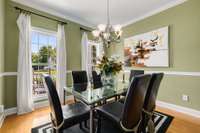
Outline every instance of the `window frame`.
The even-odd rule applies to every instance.
[[[90,49],[91,47],[90,51],[91,49],[91,59],[95,58],[92,56],[92,46],[94,46],[96,47],[96,51],[97,49],[96,53],[96,58],[100,56],[104,56],[102,55],[105,53],[101,53],[103,54],[101,55],[102,54],[97,52],[102,52],[101,50],[103,50],[103,46],[102,47],[102,49],[100,49],[101,46],[98,45],[102,45],[104,45],[102,43],[98,43],[98,42],[92,40],[88,40],[88,44],[91,45]],[[95,67],[95,66],[92,62],[91,60],[91,64],[87,64],[90,65],[88,66]],[[100,50],[97,50],[98,47],[99,49]]]
[[[31,33],[34,31],[39,33],[51,36],[56,36],[57,39],[58,36],[57,31],[50,30],[39,27],[32,26],[31,29]]]
[[[46,29],[39,27],[31,26],[31,41],[30,42],[32,47],[32,33],[35,32],[39,33],[40,34],[51,36],[55,36],[56,38],[56,47],[57,45],[58,39],[57,41],[58,37],[58,33],[55,31]],[[37,96],[34,96],[33,94],[33,100],[35,103],[38,102],[43,101],[48,99],[48,97],[47,93],[45,94],[41,94]]]

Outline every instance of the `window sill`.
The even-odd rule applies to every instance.
[[[48,100],[48,98],[47,94],[42,95],[33,97],[34,103],[40,102],[43,101]]]

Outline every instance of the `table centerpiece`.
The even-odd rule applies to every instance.
[[[101,78],[103,85],[107,85],[114,86],[116,84],[117,80],[117,75],[122,69],[122,64],[123,66],[122,62],[118,61],[117,57],[118,59],[118,57],[113,56],[109,58],[104,55],[101,59],[98,59],[97,66],[98,70],[99,69],[101,76]]]

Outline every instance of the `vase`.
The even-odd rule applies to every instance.
[[[106,76],[106,74],[102,74],[101,78],[103,86],[108,86],[115,87],[116,83],[116,75],[111,74],[107,74]]]

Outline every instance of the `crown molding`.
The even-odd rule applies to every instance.
[[[168,4],[154,10],[147,13],[143,15],[133,19],[121,25],[124,27],[128,26],[129,25],[137,22],[144,19],[159,13],[173,7],[181,4],[189,0],[175,0],[173,1]]]
[[[95,26],[94,25],[87,22],[77,17],[69,15],[66,13],[67,14],[60,13],[52,9],[47,7],[41,6],[32,2],[28,0],[25,1],[11,0],[13,2],[29,7],[48,14],[68,20],[79,24],[90,28],[95,28]],[[31,4],[31,7],[30,6]]]
[[[36,10],[44,12],[58,17],[71,21],[79,24],[90,28],[95,28],[95,25],[85,21],[75,16],[70,15],[65,13],[66,14],[60,13],[54,10],[47,7],[41,6],[30,1],[26,1],[10,0],[16,3],[18,3],[24,5],[28,7],[30,7],[31,4],[31,8],[36,9]],[[176,6],[185,2],[189,0],[175,0],[173,1],[168,4],[154,10],[147,13],[146,14],[133,19],[121,25],[124,27],[134,23],[138,21],[142,20],[146,18],[154,15],[159,13],[172,7]]]

